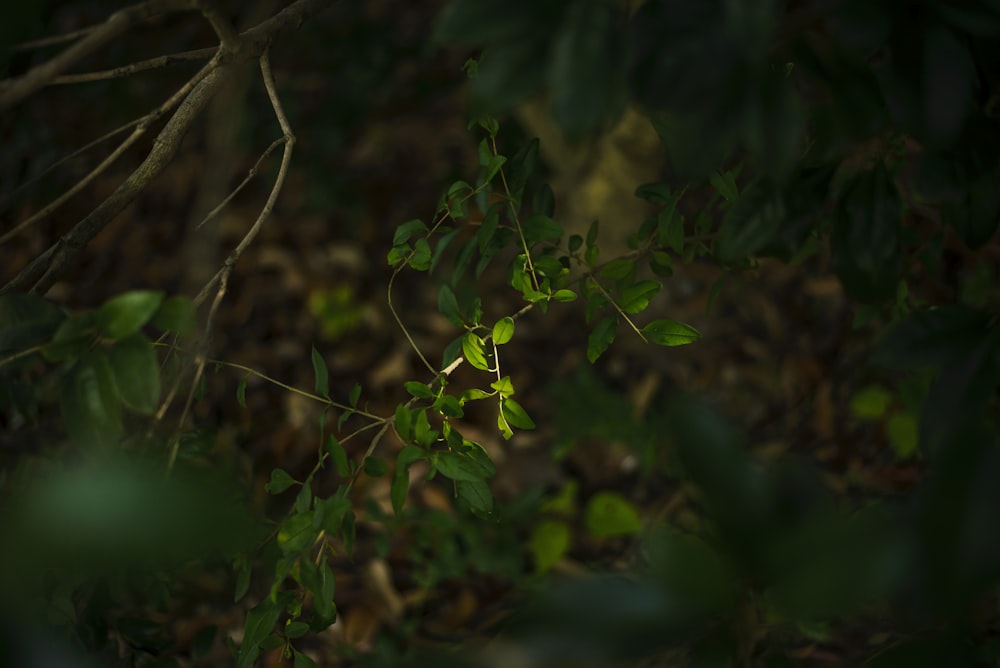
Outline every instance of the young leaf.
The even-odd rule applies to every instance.
[[[454,418],[461,418],[465,414],[458,398],[452,395],[445,394],[438,398],[433,404],[433,408],[444,416]]]
[[[702,338],[700,332],[689,325],[668,319],[661,319],[652,322],[643,327],[642,331],[649,341],[658,345],[671,346],[676,346],[690,344]]]
[[[507,316],[496,322],[493,328],[493,340],[495,344],[500,345],[508,343],[513,337],[515,324],[513,318]]]
[[[506,398],[514,394],[515,392],[512,382],[509,376],[505,376],[493,382],[489,385],[501,395],[501,397]]]
[[[286,472],[278,467],[272,470],[269,482],[265,486],[265,490],[269,493],[273,495],[279,494],[298,483]]]
[[[468,332],[462,339],[462,348],[463,354],[467,361],[475,368],[486,371],[491,371],[484,352],[484,342],[479,336],[472,332]]]
[[[161,388],[160,383],[159,367],[153,346],[147,337],[141,334],[135,334],[113,344],[109,352],[109,360],[121,400],[125,406],[139,414],[150,415],[156,410],[159,401]]]
[[[156,291],[132,291],[120,295],[109,300],[103,304],[97,313],[98,326],[104,335],[113,340],[120,340],[136,332],[152,318],[162,303],[164,296],[162,292]]]
[[[315,379],[315,390],[317,394],[325,398],[329,398],[329,390],[328,371],[326,363],[323,357],[313,345],[311,352],[311,358]]]
[[[501,404],[501,409],[505,418],[509,425],[521,429],[534,429],[536,425],[520,404],[511,398],[505,398]]]
[[[552,296],[552,300],[559,302],[571,302],[577,300],[577,295],[574,291],[567,289],[558,289]]]
[[[587,358],[590,363],[594,363],[609,346],[613,342],[618,322],[617,316],[605,316],[595,327],[588,339]]]

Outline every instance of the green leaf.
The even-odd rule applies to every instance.
[[[520,404],[512,398],[507,398],[501,401],[501,409],[504,417],[509,425],[516,428],[528,430],[534,429],[536,425]]]
[[[487,211],[476,233],[476,241],[481,254],[485,254],[495,234],[499,224],[499,204],[493,204]]]
[[[436,396],[427,384],[417,381],[405,381],[404,386],[405,390],[412,396],[416,398],[432,398]]]
[[[0,352],[23,350],[40,344],[48,340],[67,317],[64,311],[53,303],[38,296],[25,294],[10,294],[0,296]]]
[[[333,572],[327,563],[327,558],[324,554],[320,567],[320,589],[317,596],[314,596],[314,603],[317,613],[325,620],[329,620],[330,624],[335,620],[336,614],[336,607],[334,602],[335,588],[335,580]]]
[[[587,359],[592,364],[598,359],[614,340],[616,329],[618,325],[618,320],[617,316],[607,316],[599,321],[589,336],[587,350]]]
[[[334,463],[336,470],[341,477],[346,477],[351,473],[346,451],[336,437],[332,434],[328,435],[326,444],[327,450]]]
[[[311,508],[313,497],[311,487],[311,480],[307,479],[296,496],[295,507],[296,512],[301,513],[305,513]]]
[[[482,480],[458,480],[455,484],[456,493],[459,501],[465,504],[472,512],[478,516],[485,516],[491,513],[493,509],[493,497],[488,485]]]
[[[464,411],[458,398],[452,395],[445,394],[438,398],[433,404],[433,408],[444,416],[454,418],[460,418],[464,416]]]
[[[599,274],[601,278],[618,281],[627,280],[633,276],[635,271],[635,261],[630,259],[620,258],[611,261],[601,268]]]
[[[175,296],[167,299],[161,304],[152,318],[151,324],[158,329],[171,332],[184,336],[193,331],[197,323],[197,311],[190,298],[183,296]]]
[[[489,158],[489,160],[483,182],[487,183],[491,182],[501,168],[507,161],[506,157],[499,155],[494,155]]]
[[[563,234],[563,228],[557,223],[549,217],[538,214],[528,217],[522,224],[523,232],[526,244],[530,247],[541,241],[559,239]]]
[[[442,452],[433,459],[435,469],[447,478],[458,481],[460,480],[471,481],[485,480],[495,475],[496,470],[488,460],[480,460],[469,456],[451,452]]]
[[[650,342],[658,345],[671,346],[687,345],[696,341],[702,337],[699,331],[689,325],[668,319],[659,319],[648,324],[642,328],[642,333]]]
[[[146,336],[137,333],[114,344],[109,351],[109,361],[114,374],[115,381],[121,401],[125,406],[139,414],[150,415],[157,409],[161,390],[159,367],[153,345]]]
[[[418,271],[425,271],[430,268],[432,253],[429,243],[425,237],[417,240],[414,246],[413,254],[410,256],[409,263],[410,267]]]
[[[284,554],[295,554],[306,550],[312,543],[316,536],[317,531],[313,521],[313,511],[293,515],[284,521],[277,536],[277,545]]]
[[[311,359],[314,373],[315,381],[314,387],[317,394],[325,398],[329,398],[329,390],[328,369],[324,358],[313,345],[311,351]]]
[[[552,300],[559,302],[571,302],[577,300],[577,295],[574,291],[567,289],[558,289],[552,296]]]
[[[529,546],[536,565],[536,572],[541,573],[548,572],[552,566],[559,562],[568,551],[571,543],[571,531],[569,526],[564,522],[556,520],[541,520],[532,531]]]
[[[385,461],[377,457],[369,456],[363,461],[363,469],[366,474],[372,477],[380,477],[388,473],[389,467]]]
[[[507,316],[496,322],[493,328],[493,340],[496,345],[502,345],[508,343],[513,337],[515,326],[513,317]]]
[[[439,290],[438,299],[438,309],[441,314],[445,316],[448,321],[457,326],[463,326],[464,322],[456,297],[452,289],[446,284],[442,284]]]
[[[593,535],[600,538],[637,533],[641,527],[639,516],[633,505],[620,495],[609,491],[596,493],[589,501],[585,513],[585,521],[588,531]]]
[[[98,326],[104,335],[113,340],[119,340],[127,337],[135,333],[153,317],[163,301],[164,297],[163,293],[158,291],[131,291],[113,298],[104,303],[97,313]]]
[[[252,574],[252,570],[248,562],[245,558],[237,558],[235,565],[235,570],[237,574],[237,578],[234,591],[234,603],[239,601],[245,596],[249,589]]]
[[[890,445],[898,458],[902,460],[910,459],[918,453],[919,429],[917,421],[913,416],[907,413],[895,413],[889,417],[886,426],[886,434]]]
[[[278,620],[282,611],[281,606],[267,598],[248,612],[244,626],[243,641],[237,656],[237,668],[249,668],[259,657],[261,643],[274,632]]]
[[[646,309],[650,301],[659,291],[663,285],[657,281],[647,280],[630,285],[622,290],[620,304],[621,309],[626,313],[633,314],[638,313]]]
[[[116,444],[122,433],[122,422],[119,397],[111,365],[102,351],[96,350],[85,352],[73,366],[64,381],[60,395],[60,408],[64,424],[71,438],[80,446],[108,446]]]
[[[298,638],[306,634],[309,630],[309,624],[299,621],[295,621],[287,620],[284,633],[285,638],[292,639]]]
[[[599,221],[595,218],[588,227],[588,229],[585,240],[585,243],[588,249],[595,246],[599,233]]]
[[[246,396],[247,378],[245,377],[240,380],[240,381],[237,387],[236,394],[238,405],[242,408],[246,409]]]
[[[278,467],[272,470],[269,482],[265,486],[265,491],[273,495],[279,494],[298,483],[286,472]]]
[[[412,437],[412,427],[413,423],[412,412],[402,403],[397,405],[394,415],[394,428],[402,441],[407,442]]]
[[[397,456],[395,469],[390,491],[390,495],[394,513],[398,516],[401,512],[408,494],[409,484],[409,468],[414,462],[428,458],[423,449],[412,445],[407,445],[402,448]]]
[[[861,389],[851,397],[850,406],[853,415],[862,420],[878,420],[884,415],[891,401],[891,395],[885,388],[878,386],[868,386]]]
[[[484,342],[479,336],[472,332],[468,332],[462,339],[462,349],[465,359],[475,368],[486,371],[492,370],[487,361],[484,351]]]
[[[412,236],[418,233],[427,231],[428,229],[425,223],[418,219],[413,219],[400,225],[395,231],[393,241],[393,246],[401,246],[407,243]]]
[[[711,184],[727,202],[732,203],[739,199],[740,195],[735,181],[735,177],[732,171],[723,172],[715,172],[711,174],[710,179]]]
[[[318,668],[318,665],[309,656],[298,650],[294,650],[294,655],[293,668]],[[308,629],[310,625],[302,624]]]
[[[50,361],[64,361],[77,358],[89,349],[97,335],[97,315],[93,312],[87,312],[64,320],[55,331],[51,342],[44,347],[43,356]]]
[[[494,389],[504,398],[506,398],[514,394],[515,392],[512,382],[509,376],[505,376],[493,382],[489,386]]]
[[[477,388],[471,388],[466,390],[460,395],[459,400],[460,404],[463,404],[469,401],[480,400],[494,395]]]
[[[780,229],[787,218],[785,205],[780,193],[765,185],[755,184],[746,190],[736,204],[727,212],[720,229],[715,251],[716,259],[725,264],[735,263],[750,255],[754,254],[766,246]]]
[[[352,388],[349,394],[349,404],[352,408],[356,408],[362,390],[361,385],[356,383]]]

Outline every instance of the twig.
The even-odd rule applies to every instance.
[[[188,10],[193,8],[192,0],[147,0],[141,3],[118,11],[110,15],[104,23],[87,30],[79,40],[51,59],[33,68],[22,76],[5,81],[0,89],[0,112],[5,111],[22,101],[43,87],[73,64],[79,61],[134,25],[162,13]]]
[[[218,67],[214,58],[198,75],[204,77],[192,87],[174,114],[154,141],[152,149],[146,158],[118,188],[70,231],[26,267],[0,290],[0,294],[23,291],[44,294],[58,279],[68,261],[81,250],[119,213],[139,195],[148,185],[171,161],[179,148],[183,136],[224,81],[225,67]],[[171,100],[178,98],[195,82],[193,78]],[[55,202],[31,218],[39,217],[56,206]],[[74,187],[60,198],[59,203],[78,190]],[[94,170],[104,169],[112,158],[113,154]],[[146,128],[141,125],[132,133],[135,135]]]
[[[223,50],[229,52],[234,52],[238,50],[240,45],[240,38],[237,32],[229,21],[224,17],[215,0],[193,0],[202,14],[210,24],[218,37]]]
[[[247,176],[233,190],[226,198],[215,207],[196,225],[195,229],[199,229],[217,215],[223,208],[229,204],[232,200],[257,174],[261,165],[268,156],[279,146],[285,143],[285,138],[283,137],[274,141],[262,154],[248,172]]]
[[[260,64],[262,75],[268,95],[282,131],[285,145],[281,164],[274,184],[268,198],[254,223],[237,246],[230,254],[219,271],[204,287],[194,301],[196,306],[206,298],[213,285],[219,283],[206,320],[205,330],[196,357],[196,368],[184,407],[178,423],[181,428],[187,420],[196,390],[204,371],[207,360],[206,354],[211,335],[212,326],[219,307],[228,288],[228,282],[234,267],[242,254],[258,235],[264,223],[270,215],[286,178],[295,142],[295,138],[282,107],[276,89],[269,61],[269,50],[265,49],[260,58]],[[179,450],[181,429],[179,428],[173,440],[165,474],[169,475],[174,465]]]
[[[37,212],[17,225],[0,239],[1,243],[51,214],[59,207],[89,184],[119,158],[126,150],[143,136],[148,128],[183,99],[187,105],[186,97],[192,94],[194,90],[219,64],[219,59],[213,59],[158,108],[136,121],[138,125],[129,136],[108,156],[85,176],[64,193]],[[155,157],[157,152],[155,147],[141,166],[134,171],[130,180],[140,173],[150,160]],[[140,186],[143,187],[165,167],[176,151],[176,145],[169,157],[156,173],[151,174]],[[62,241],[61,239],[32,264],[29,268],[53,251]],[[166,145],[162,140],[171,124],[167,125],[155,142],[162,146]],[[177,144],[196,114],[192,115],[178,137]],[[115,197],[129,181],[125,182],[105,203]],[[71,237],[79,226],[86,222],[87,217],[66,236]],[[182,115],[183,106],[177,113],[174,118]],[[99,207],[90,215],[92,216],[101,208]],[[83,241],[83,245],[92,238]],[[118,214],[118,209],[112,216]],[[20,274],[14,280],[21,278]],[[6,291],[10,284],[3,289]],[[96,230],[103,228],[103,224]],[[130,203],[130,198],[125,204]]]
[[[107,70],[92,72],[57,76],[49,83],[53,85],[65,85],[123,78],[144,71],[166,67],[179,63],[208,58],[217,52],[218,47],[209,47],[201,49],[192,50],[174,54],[170,54],[132,63]]]

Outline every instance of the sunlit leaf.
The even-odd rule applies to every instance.
[[[515,327],[513,318],[506,316],[500,320],[494,325],[493,332],[493,340],[495,344],[500,345],[508,343],[513,337]]]
[[[641,330],[651,343],[667,346],[676,346],[690,344],[702,338],[700,332],[689,325],[668,319],[660,319],[649,323]]]
[[[569,549],[572,535],[570,528],[565,522],[554,520],[543,520],[536,525],[532,531],[529,546],[535,562],[537,572],[544,573],[550,570],[552,566],[559,562]]]
[[[588,531],[593,535],[599,537],[608,537],[636,533],[641,528],[641,524],[638,513],[632,504],[619,494],[609,491],[605,491],[594,495],[588,502],[585,513],[585,520]]]

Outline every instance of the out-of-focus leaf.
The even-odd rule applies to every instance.
[[[457,480],[455,486],[456,491],[459,501],[466,505],[472,512],[478,516],[486,516],[493,512],[493,497],[488,485],[482,480]]]
[[[535,562],[537,572],[544,573],[550,570],[567,552],[571,543],[571,529],[565,522],[554,520],[543,520],[536,525],[532,531],[529,546]]]
[[[135,334],[115,343],[109,351],[109,360],[114,376],[116,386],[122,403],[131,410],[144,415],[151,415],[157,409],[161,389],[159,367],[153,346],[147,337],[141,334]]]
[[[588,531],[594,536],[603,538],[613,536],[633,534],[639,531],[641,527],[640,519],[635,507],[619,494],[608,491],[597,493],[588,501],[585,514],[585,520]]]
[[[70,437],[81,446],[108,446],[116,444],[122,433],[122,423],[120,401],[111,365],[102,351],[96,350],[84,353],[71,369],[64,381],[60,397],[60,407],[63,420]]]
[[[120,340],[135,333],[152,318],[159,308],[164,298],[163,293],[158,291],[138,290],[125,293],[111,299],[102,305],[97,314],[97,324],[104,335],[113,340]]]
[[[174,296],[163,301],[151,319],[151,324],[164,331],[170,331],[182,336],[186,335],[194,329],[197,323],[197,311],[190,298],[183,296]]]
[[[63,310],[53,303],[35,295],[19,294],[0,295],[0,352],[22,350],[44,342],[52,335],[63,320],[67,317]]]
[[[786,220],[784,203],[779,193],[769,186],[759,183],[748,188],[724,217],[716,244],[715,254],[720,263],[729,264],[737,262],[765,247]]]

